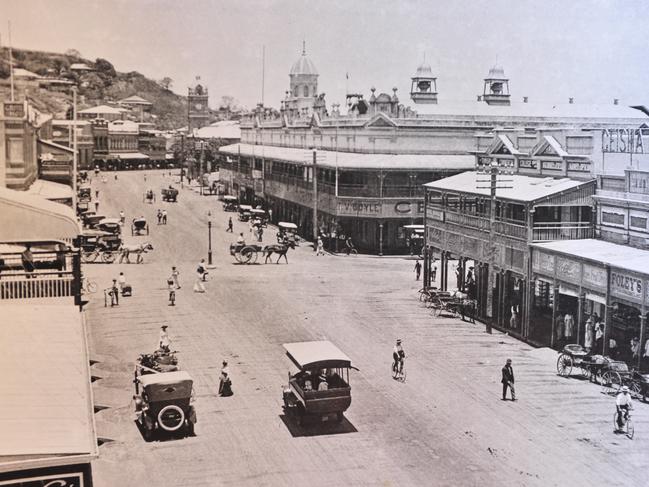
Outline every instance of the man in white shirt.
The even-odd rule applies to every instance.
[[[628,412],[633,408],[632,403],[632,399],[629,390],[628,386],[622,386],[621,391],[617,394],[616,401],[617,419],[618,431],[622,429],[625,423],[628,418]]]
[[[168,325],[162,325],[161,328],[159,340],[159,346],[160,350],[167,351],[167,353],[170,349],[171,342],[167,332]]]

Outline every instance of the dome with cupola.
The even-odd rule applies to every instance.
[[[292,66],[289,75],[318,75],[317,69],[311,60],[307,57],[306,52],[304,44],[302,54],[298,60]]]

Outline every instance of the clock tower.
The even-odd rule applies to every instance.
[[[200,77],[196,76],[196,86],[188,88],[188,123],[189,133],[194,129],[203,127],[209,124],[208,92],[207,88],[203,86],[199,83]]]

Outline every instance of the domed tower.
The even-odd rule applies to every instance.
[[[437,96],[436,77],[433,76],[431,66],[424,63],[417,68],[416,74],[412,77],[411,90],[410,96],[414,103],[419,104],[437,104]]]
[[[307,57],[304,43],[301,57],[294,63],[289,73],[290,83],[289,97],[287,101],[287,106],[290,115],[295,116],[308,115],[312,113],[314,103],[318,94],[317,87],[318,73],[312,61]]]
[[[496,65],[489,70],[488,76],[484,79],[483,100],[490,105],[510,105],[509,79],[505,77],[504,69],[500,66]]]

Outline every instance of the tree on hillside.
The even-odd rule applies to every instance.
[[[95,62],[95,68],[97,72],[101,75],[102,74],[112,78],[116,77],[116,71],[114,67],[110,62],[106,60],[101,58],[97,58]]]
[[[173,83],[173,80],[169,77],[165,77],[158,82],[159,86],[166,90],[170,90]]]
[[[74,49],[68,49],[65,53],[66,56],[77,58],[81,58],[82,57],[80,52],[78,50]]]
[[[232,96],[228,95],[225,95],[221,97],[221,102],[220,100],[219,108],[227,109],[231,111],[235,110],[239,107],[239,103],[237,99]]]

